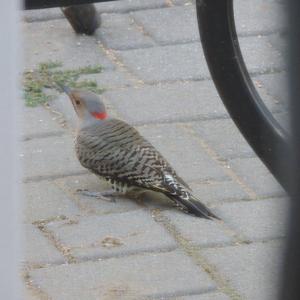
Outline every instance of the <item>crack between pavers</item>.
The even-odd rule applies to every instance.
[[[117,55],[114,50],[110,49],[112,48],[108,48],[100,41],[98,41],[98,45],[102,51],[103,51],[110,61],[111,61],[116,65],[125,73],[126,73],[135,84],[135,86],[139,86],[144,85],[144,81],[138,78],[122,61]]]
[[[68,263],[76,263],[77,261],[75,257],[71,254],[71,248],[64,245],[58,240],[52,232],[52,231],[46,228],[46,223],[42,221],[37,221],[32,223],[43,235],[49,241],[50,241],[53,246],[61,253]]]
[[[23,183],[28,183],[44,181],[49,180],[53,180],[68,177],[82,175],[88,174],[90,173],[86,170],[84,170],[80,171],[67,173],[60,173],[52,175],[43,175],[31,176],[23,178]]]
[[[157,44],[156,40],[154,38],[146,29],[143,25],[144,24],[140,23],[130,12],[129,17],[129,18],[132,22],[138,31],[144,35],[144,36],[149,37],[150,37],[155,44]]]
[[[178,298],[176,297],[182,297],[198,295],[204,295],[218,291],[215,288],[211,287],[210,288],[200,289],[193,289],[188,291],[186,290],[179,291],[176,293],[169,293],[153,294],[147,295],[143,297],[142,296],[142,300],[166,300],[171,299],[169,300],[176,299]]]
[[[52,299],[47,295],[47,293],[41,289],[38,285],[36,285],[31,277],[29,271],[30,273],[31,268],[25,267],[21,272],[21,274],[23,281],[25,284],[26,289],[27,289],[34,294],[33,295],[38,297],[41,300],[48,300]]]
[[[177,250],[178,249],[178,245],[174,245],[176,246],[172,246],[156,249],[142,250],[129,252],[122,254],[122,253],[104,257],[102,256],[88,257],[90,256],[84,257],[76,257],[75,261],[62,263],[60,262],[52,262],[51,264],[47,263],[43,264],[29,264],[28,267],[31,270],[55,267],[65,265],[76,265],[95,262],[112,260],[126,257],[143,256],[149,254],[156,254],[173,252]]]
[[[21,141],[25,142],[30,141],[36,139],[42,139],[50,137],[60,137],[66,134],[66,132],[62,131],[52,131],[54,132],[40,133],[28,135],[23,136],[21,140]]]
[[[254,190],[247,185],[229,166],[215,151],[215,150],[210,147],[204,140],[197,135],[197,134],[189,124],[179,124],[180,127],[190,134],[197,140],[201,147],[209,156],[209,157],[219,165],[220,165],[226,174],[243,189],[250,198],[251,199],[256,199],[257,195]]]
[[[201,267],[205,272],[216,284],[218,289],[227,295],[233,300],[242,300],[241,294],[240,296],[237,291],[233,289],[227,280],[221,276],[215,267],[211,264],[208,261],[201,253],[201,250],[190,243],[187,239],[183,237],[177,229],[170,221],[166,216],[162,215],[159,210],[152,210],[152,216],[156,222],[161,224],[169,233],[173,237],[180,247],[196,264],[196,265]]]
[[[169,79],[157,81],[147,81],[143,83],[145,84],[138,87],[135,87],[134,88],[153,87],[174,84],[182,84],[182,85],[191,83],[207,81],[212,83],[212,79],[209,74],[208,76],[202,76],[184,79]],[[261,76],[266,75],[272,75],[279,74],[283,72],[286,72],[286,69],[282,68],[272,68],[263,70],[259,71],[251,72],[248,74],[250,75],[252,79],[256,79]],[[107,88],[107,90],[122,90],[130,88],[132,88],[134,87],[133,86],[128,85],[124,85],[122,86],[118,86],[110,88]],[[132,50],[141,49],[145,49],[143,48],[136,48]],[[126,50],[116,50],[119,51],[128,51]],[[257,88],[259,87],[254,86]]]

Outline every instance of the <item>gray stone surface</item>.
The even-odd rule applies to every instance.
[[[248,201],[224,204],[216,209],[216,213],[233,229],[241,234],[248,240],[255,241],[273,239],[286,236],[288,210],[289,206],[288,198],[275,199],[271,199],[252,201]]]
[[[192,43],[188,44],[180,44],[160,47],[122,51],[117,52],[119,56],[130,69],[145,82],[151,82],[177,80],[200,79],[209,78],[209,74],[200,43]],[[267,37],[261,36],[255,37],[240,38],[239,41],[244,58],[248,69],[250,73],[263,73],[283,69],[285,65],[283,57],[278,51],[273,48]]]
[[[23,184],[22,194],[24,203],[23,208],[23,222],[30,223],[36,221],[46,220],[58,217],[63,217],[79,214],[79,211],[77,207],[68,196],[59,189],[56,185],[49,181],[44,181],[37,183],[31,183]]]
[[[229,165],[236,174],[241,177],[244,182],[256,193],[258,197],[266,197],[270,196],[283,195],[284,193],[282,189],[274,178],[263,164],[258,158],[249,158],[241,159],[237,158],[229,162]]]
[[[152,46],[155,44],[151,37],[143,32],[137,25],[129,14],[103,14],[101,27],[97,30],[95,34],[97,39],[103,42],[106,47],[114,49],[123,50],[148,47]]]
[[[23,175],[25,179],[35,179],[39,180],[45,178],[83,172],[85,170],[79,163],[75,155],[73,138],[68,135],[65,135],[60,137],[51,137],[40,139],[34,139],[22,143],[19,155],[22,168],[23,168]]]
[[[210,147],[216,151],[221,158],[225,159],[229,159],[239,157],[251,157],[255,155],[252,149],[248,144],[239,131],[236,126],[231,119],[224,119],[220,120],[212,120],[201,122],[196,122],[192,123],[192,127],[203,140],[208,143]]]
[[[129,86],[133,85],[133,81],[128,74],[120,70],[112,71],[107,70],[109,71],[104,71],[98,74],[92,74],[84,75],[80,76],[80,79],[85,80],[93,80],[97,82],[98,86],[105,89],[111,89]]]
[[[33,108],[24,106],[21,111],[21,117],[17,119],[19,127],[21,131],[22,139],[31,139],[31,138],[44,136],[48,134],[55,133],[63,133],[63,128],[59,125],[58,121],[58,117],[52,114],[49,114],[49,111],[42,107],[37,107]]]
[[[148,212],[143,210],[135,210],[135,211],[117,214],[112,214],[104,216],[93,216],[81,218],[77,218],[74,222],[70,224],[67,219],[66,221],[53,222],[47,225],[48,229],[53,232],[56,238],[69,248],[73,256],[80,259],[103,258],[128,255],[141,252],[170,250],[176,248],[176,244],[163,227],[156,223]]]
[[[244,245],[214,249],[210,249],[202,251],[207,258],[240,294],[242,299],[249,300],[255,299],[266,300],[276,299],[278,290],[278,275],[281,269],[281,253],[282,245],[279,241],[273,242]]]
[[[199,34],[196,15],[195,7],[190,5],[191,6],[177,7],[174,6],[169,8],[163,9],[158,9],[134,12],[132,15],[136,21],[144,27],[146,32],[148,32],[160,45],[166,44],[183,43],[195,41],[199,41]]]
[[[137,127],[142,135],[146,137],[162,154],[170,163],[184,180],[189,181],[202,180],[202,181],[213,178],[216,179],[225,179],[227,176],[219,165],[209,157],[207,153],[202,149],[199,142],[194,137],[177,125],[171,124],[163,124],[165,125]]]
[[[96,4],[96,7],[99,13],[118,13],[116,12],[122,13],[126,13],[132,11],[140,10],[144,10],[156,8],[162,8],[167,6],[167,2],[164,0],[150,0],[152,1],[146,0],[123,0],[121,1],[114,1],[99,3]]]
[[[284,56],[288,54],[288,33],[286,32],[282,32],[284,33],[279,33],[270,35],[269,38],[270,42],[274,48],[278,51]]]
[[[99,192],[104,191],[110,188],[107,184],[100,181],[95,175],[89,174],[78,176],[70,176],[55,180],[56,184],[61,187],[62,190],[73,198],[79,208],[80,208],[81,214],[91,214],[104,215],[112,213],[116,213],[129,211],[141,208],[136,201],[131,199],[120,197],[115,198],[115,202],[111,202],[107,200],[100,199],[92,197],[85,196],[75,191],[79,189],[84,190],[88,190],[92,192]]]
[[[283,70],[286,66],[284,56],[278,51],[273,47],[268,36],[253,36],[249,37],[244,37],[239,39],[239,42],[243,57],[249,72],[252,73],[258,73],[273,72],[279,70]]]
[[[189,44],[185,44],[165,46],[152,48],[123,51],[117,51],[118,55],[128,67],[131,70],[145,82],[152,82],[176,80],[201,79],[209,77],[209,72],[204,57],[202,49],[199,43],[193,43]]]
[[[274,115],[275,118],[279,123],[286,131],[290,132],[291,128],[290,130],[290,119],[289,112],[287,111],[285,112],[279,113]]]
[[[259,0],[245,0],[241,1],[234,1],[235,20],[238,34],[243,35],[258,35],[267,34],[272,32],[277,32],[285,28],[285,6],[283,3],[279,3],[273,0],[267,0],[263,1]]]
[[[199,199],[204,203],[209,204],[216,204],[216,205],[225,201],[233,201],[245,199],[249,199],[249,196],[243,189],[240,185],[233,181],[222,181],[218,182],[214,181],[209,181],[205,182],[192,182],[190,185],[195,195]]]
[[[220,223],[220,222],[208,220],[191,216],[180,212],[171,212],[164,212],[163,214],[168,217],[171,223],[174,224],[177,229],[182,236],[193,244],[201,247],[210,247],[218,245],[218,246],[226,244],[235,241],[228,233]],[[213,213],[216,210],[212,209]]]
[[[104,95],[117,111],[120,116],[131,123],[151,123],[177,121],[190,121],[196,119],[221,118],[228,116],[222,103],[211,81],[201,81],[197,82],[175,83],[158,86],[144,86],[140,88],[130,88],[123,90],[107,91]]]
[[[60,8],[47,8],[49,9],[45,9],[27,10],[22,12],[22,16],[25,21],[28,22],[37,22],[49,20],[54,19],[64,18],[64,16]]]
[[[24,246],[21,259],[27,263],[36,264],[43,264],[60,263],[64,263],[64,258],[49,240],[47,240],[37,228],[30,224],[26,224],[28,225],[23,225],[22,232],[22,242]]]
[[[72,69],[89,65],[100,65],[107,69],[113,69],[114,67],[113,63],[109,61],[100,48],[96,41],[87,36],[75,34],[68,23],[65,19],[41,22],[27,23],[22,23],[22,31],[23,37],[26,42],[24,45],[24,65],[25,69],[34,69],[41,63],[52,61],[58,61],[63,63],[63,67]]]
[[[196,293],[201,293],[215,288],[215,285],[201,269],[193,264],[191,260],[180,252],[167,252],[169,253],[148,254],[132,256],[121,258],[115,258],[93,262],[59,266],[35,270],[30,273],[34,284],[38,285],[44,291],[52,298],[59,300],[108,299],[143,299],[143,296],[156,296],[164,299],[164,295],[173,296],[177,294]]]
[[[265,89],[267,93],[273,97],[278,103],[281,103],[286,109],[288,106],[288,93],[287,80],[287,76],[286,72],[281,72],[279,73],[262,75],[255,78]]]
[[[222,293],[214,292],[210,293],[204,294],[189,296],[180,297],[170,298],[173,300],[229,300],[230,298],[226,295]]]

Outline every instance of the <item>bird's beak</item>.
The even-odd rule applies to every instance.
[[[71,89],[68,87],[64,85],[60,84],[57,83],[57,84],[63,92],[65,92],[69,97],[71,94]]]

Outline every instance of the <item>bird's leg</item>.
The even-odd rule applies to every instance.
[[[90,191],[86,189],[77,189],[76,192],[81,194],[81,195],[89,197],[93,197],[104,200],[110,202],[116,202],[115,198],[118,196],[119,196],[119,194],[113,190],[108,190],[101,192]]]

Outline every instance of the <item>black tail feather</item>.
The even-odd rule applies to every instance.
[[[195,216],[204,218],[209,219],[215,219],[222,220],[217,216],[203,204],[201,202],[191,195],[189,200],[188,198],[188,200],[176,195],[172,195],[171,198],[178,204],[186,209],[188,213],[195,215]]]

